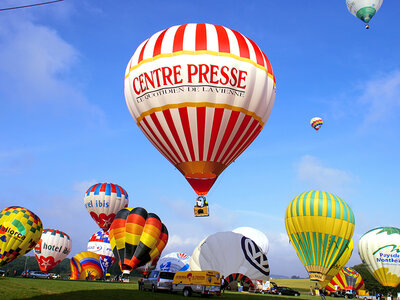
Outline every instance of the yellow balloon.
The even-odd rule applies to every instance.
[[[354,246],[353,239],[351,239],[348,245],[343,253],[339,258],[336,263],[332,266],[326,275],[325,280],[319,283],[323,287],[324,287],[329,284],[330,281],[343,269],[350,258],[352,254],[353,248]]]
[[[12,206],[13,207],[8,207],[0,211],[0,266],[8,263],[30,251],[31,249],[35,247],[36,243],[40,240],[43,229],[42,223],[39,217],[27,209],[22,207]]]
[[[308,272],[311,280],[323,282],[327,274],[331,268],[345,251],[353,235],[355,222],[353,213],[349,206],[340,198],[330,193],[321,191],[307,191],[297,196],[292,200],[287,208],[285,216],[285,223],[288,236],[298,255]]]

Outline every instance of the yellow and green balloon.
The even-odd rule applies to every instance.
[[[321,282],[325,281],[326,276],[331,268],[347,250],[353,234],[354,230],[355,221],[353,213],[348,204],[335,195],[327,192],[313,190],[305,192],[297,196],[292,200],[287,208],[285,216],[285,223],[287,232],[291,242],[309,274],[310,279]]]

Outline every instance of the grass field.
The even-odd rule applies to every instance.
[[[184,299],[183,295],[179,294],[143,292],[138,290],[137,282],[127,283],[99,282],[74,281],[64,280],[30,279],[24,278],[0,277],[0,300],[14,299],[97,299],[174,299]],[[302,293],[300,297],[280,296],[265,295],[244,293],[232,292],[227,291],[223,297],[214,297],[215,299],[234,300],[248,299],[261,300],[260,297],[270,300],[289,299],[297,300],[298,299],[312,299],[316,300],[320,297],[313,297],[309,295],[309,291],[310,281],[305,279],[273,279],[277,284],[292,287]],[[191,298],[197,299],[201,299],[197,294]]]

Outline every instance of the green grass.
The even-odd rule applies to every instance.
[[[138,287],[137,282],[125,283],[73,281],[64,280],[29,279],[25,278],[0,277],[0,300],[13,299],[95,299],[165,299],[185,299],[182,294],[173,294],[160,292],[156,293],[138,291]],[[309,291],[310,282],[302,279],[294,280],[284,280],[278,279],[273,281],[280,285],[292,287],[302,292],[301,297],[278,296],[242,293],[226,291],[224,297],[214,297],[209,299],[239,300],[246,299],[262,300],[259,297],[270,300],[293,299],[293,300],[302,299],[312,299],[316,300],[320,298],[310,296],[306,289]],[[197,294],[192,299],[201,299]]]

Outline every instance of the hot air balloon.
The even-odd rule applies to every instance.
[[[391,287],[397,287],[400,282],[400,229],[393,227],[378,227],[367,232],[360,238],[358,246],[360,259],[366,264],[369,271],[374,277],[378,281],[384,286]]]
[[[113,220],[117,212],[123,208],[127,206],[129,201],[127,192],[123,188],[118,185],[110,183],[97,183],[89,188],[86,193],[84,199],[84,203],[86,208],[99,227],[105,231],[108,231]]]
[[[353,290],[355,291],[360,289],[364,287],[364,282],[361,276],[358,272],[351,268],[342,268],[336,275],[329,283],[326,287],[326,290],[333,292],[333,291],[342,290]]]
[[[61,231],[54,229],[45,229],[42,234],[41,238],[34,248],[34,252],[39,266],[41,271],[47,273],[64,259],[70,252],[72,247],[72,243],[70,237],[65,233]]]
[[[327,273],[345,251],[353,235],[355,222],[353,213],[349,206],[340,198],[330,193],[319,191],[307,191],[295,197],[290,203],[286,210],[285,219],[286,229],[291,242],[295,249],[298,256],[304,265],[308,272],[310,279],[323,282]]]
[[[94,280],[102,278],[104,274],[101,264],[99,255],[95,253],[89,251],[85,251],[77,254],[72,258],[70,263],[71,269],[71,275],[70,280]]]
[[[323,120],[319,117],[315,117],[310,120],[310,124],[317,132],[323,124]]]
[[[274,103],[276,91],[275,79],[270,62],[266,56],[254,42],[238,32],[219,25],[203,24],[186,24],[168,28],[153,35],[138,47],[127,66],[125,74],[125,100],[132,116],[144,134],[157,149],[181,172],[202,201],[220,174],[248,147],[261,131],[268,119]]]
[[[346,0],[347,7],[351,14],[352,14],[361,20],[366,24],[365,28],[369,30],[369,23],[372,18],[380,8],[383,2],[383,0]]]
[[[87,246],[87,250],[95,253],[99,255],[102,267],[105,274],[109,268],[116,260],[111,247],[109,237],[109,233],[101,230],[93,234],[89,241]]]
[[[184,271],[188,270],[190,257],[186,253],[180,252],[172,252],[160,258],[156,266],[157,271],[158,270],[175,273],[179,271]]]
[[[11,206],[0,211],[0,266],[8,263],[30,251],[40,239],[43,229],[42,223],[39,217],[32,212],[25,208],[16,206]]]
[[[267,257],[254,241],[240,234],[229,231],[225,232],[219,232],[209,236],[200,242],[193,252],[189,264],[189,270],[214,270],[219,272],[226,277],[232,274],[238,273],[252,279],[263,280],[269,280],[269,266]]]
[[[110,243],[114,254],[119,262],[121,270],[124,274],[128,274],[137,267],[144,265],[159,256],[167,244],[168,238],[168,232],[166,227],[155,213],[148,213],[145,209],[140,207],[132,208],[127,207],[118,212],[110,228]]]
[[[151,273],[151,271],[155,269],[159,259],[160,259],[160,256],[157,257],[153,259],[153,260],[149,262],[144,265],[138,267],[137,266],[135,270],[141,274],[142,275],[146,277],[147,275]]]
[[[348,245],[343,253],[339,258],[332,266],[327,273],[324,281],[320,282],[320,286],[324,287],[340,272],[349,260],[352,254],[353,248],[354,246],[353,239],[351,239]]]
[[[239,227],[235,229],[234,228],[233,232],[241,234],[253,240],[263,252],[263,253],[267,254],[269,249],[269,241],[266,235],[262,232],[254,228],[248,227]]]

